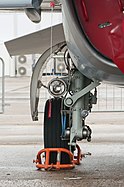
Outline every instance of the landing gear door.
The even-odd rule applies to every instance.
[[[42,83],[40,79],[40,73],[42,69],[44,64],[50,55],[50,52],[51,48],[50,48],[44,52],[38,60],[34,68],[34,69],[31,80],[30,91],[30,101],[31,113],[33,121],[37,121],[38,119],[38,106],[39,100],[40,88],[42,87]],[[64,42],[58,44],[54,46],[53,46],[52,50],[53,54],[59,47],[62,47],[60,46],[66,43]]]

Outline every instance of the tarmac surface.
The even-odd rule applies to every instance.
[[[43,148],[43,114],[40,113],[39,122],[32,122],[30,115],[29,92],[30,82],[30,78],[27,77],[23,78],[6,78],[5,81],[6,88],[5,97],[5,110],[4,114],[0,114],[0,187],[37,187],[41,186],[46,187],[106,187],[124,187],[124,113],[92,113],[87,119],[87,124],[91,127],[93,131],[92,138],[92,143],[87,143],[86,141],[78,142],[81,148],[83,153],[91,152],[91,156],[87,156],[81,163],[81,165],[77,166],[72,170],[50,171],[40,171],[36,169],[35,164],[32,162],[35,158],[38,151]]]

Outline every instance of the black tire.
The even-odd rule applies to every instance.
[[[61,140],[62,131],[61,118],[61,105],[62,99],[60,98],[52,98],[54,99],[47,100],[45,107],[44,120],[44,148],[64,148],[69,149],[68,142],[67,140]],[[61,164],[65,164],[70,163],[70,159],[68,155],[66,153],[62,153],[61,158]],[[55,153],[51,153],[50,156],[50,165],[51,163],[55,164],[56,162],[57,154]],[[51,115],[49,118],[49,111],[50,101],[51,103]]]

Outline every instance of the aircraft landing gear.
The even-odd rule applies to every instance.
[[[38,107],[40,88],[43,87],[48,91],[52,98],[52,99],[47,100],[45,108],[44,119],[44,150],[39,152],[37,158],[36,163],[39,168],[49,168],[48,165],[53,166],[57,169],[59,164],[59,168],[64,167],[65,164],[68,169],[70,164],[75,163],[74,158],[74,153],[77,148],[77,144],[76,142],[84,139],[91,142],[91,134],[92,132],[89,126],[85,124],[85,120],[91,111],[92,105],[97,103],[97,92],[96,87],[101,84],[99,81],[90,79],[81,74],[72,61],[69,54],[68,49],[64,49],[66,45],[65,43],[60,45],[58,50],[56,45],[53,49],[56,55],[63,50],[64,52],[64,58],[65,66],[67,71],[59,74],[54,71],[53,74],[45,74],[44,76],[49,76],[45,84],[43,83],[43,73],[45,62],[49,56],[49,50],[44,53],[39,59],[34,70],[32,78],[31,87],[31,111],[33,120],[38,120]],[[41,161],[41,154],[45,151],[45,166]],[[77,159],[77,163],[79,163],[81,156],[80,151],[78,151]],[[90,91],[94,90],[94,93]]]

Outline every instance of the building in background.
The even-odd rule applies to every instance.
[[[42,15],[42,19],[40,23],[36,24],[30,21],[24,13],[0,13],[0,57],[2,57],[5,63],[5,76],[30,76],[32,72],[32,67],[39,56],[38,54],[34,55],[26,55],[14,57],[11,58],[8,53],[4,45],[4,42],[15,38],[41,30],[48,27],[62,22],[62,18],[61,13],[49,13],[43,12]],[[1,66],[1,62],[0,64],[0,68],[2,68]],[[0,75],[1,77],[1,73],[0,71]]]

